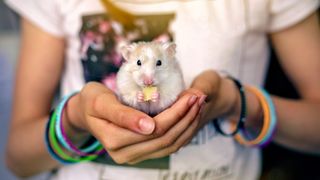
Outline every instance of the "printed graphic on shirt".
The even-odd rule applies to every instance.
[[[217,168],[199,169],[194,169],[186,171],[163,171],[161,170],[158,176],[158,180],[207,180],[218,179],[226,177],[226,176],[231,174],[231,166],[229,165],[224,165]]]
[[[229,179],[232,175],[232,167],[229,163],[225,165],[220,165],[216,167],[212,167],[204,168],[202,167],[185,170],[165,170],[159,169],[155,170],[141,169],[126,169],[122,167],[118,168],[115,168],[111,166],[108,166],[102,169],[99,173],[100,174],[99,179],[104,180],[125,180],[129,177],[133,177],[133,179],[137,179],[138,176],[140,180],[141,179],[154,180],[206,180]]]
[[[84,78],[86,82],[95,81],[102,82],[110,88],[115,90],[115,84],[114,80],[117,72],[121,64],[122,60],[121,56],[116,49],[117,41],[119,38],[116,33],[113,29],[110,21],[106,15],[102,14],[100,15],[96,15],[86,16],[82,18],[82,27],[80,32],[81,46],[80,52],[81,54],[81,61],[83,66]]]
[[[139,41],[169,41],[173,39],[169,31],[169,23],[174,18],[174,14],[147,15],[141,16],[134,16],[129,14],[124,19],[114,18],[118,16],[112,16],[109,14],[97,14],[95,15],[84,16],[82,19],[82,27],[80,32],[81,46],[81,60],[83,67],[85,82],[94,81],[102,82],[111,89],[115,91],[116,87],[115,78],[123,59],[119,51],[120,47],[124,45]],[[127,22],[128,19],[132,19],[132,23]]]

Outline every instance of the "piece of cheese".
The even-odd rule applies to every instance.
[[[144,87],[143,90],[144,97],[144,101],[150,101],[153,93],[156,92],[157,92],[157,87],[153,86],[147,86],[149,87]]]

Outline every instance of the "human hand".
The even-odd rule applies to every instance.
[[[110,143],[106,142],[106,148],[110,156],[118,163],[125,163],[134,164],[144,160],[158,158],[170,155],[180,149],[182,146],[190,141],[198,128],[200,114],[199,113],[201,105],[197,96],[193,93],[185,93],[185,95],[181,96],[173,105],[155,117],[156,127],[152,135],[146,136],[140,135],[113,125],[109,127],[109,132],[112,128],[112,133],[106,135],[106,139]],[[123,146],[122,142],[126,142],[127,146]]]
[[[90,122],[96,119],[105,120],[116,125],[120,127],[125,128],[134,132],[142,134],[151,134],[155,127],[155,123],[153,119],[148,115],[133,108],[123,105],[118,99],[114,93],[107,88],[101,84],[97,83],[89,83],[83,90],[80,95],[81,99],[80,100],[84,102],[84,106],[82,108],[85,113],[85,122],[90,123],[88,124],[89,128],[93,128],[90,124],[94,125],[97,124]]]
[[[119,102],[113,93],[102,85],[98,83],[89,83],[78,96],[75,97],[74,100],[69,102],[71,106],[75,104],[81,105],[81,112],[77,113],[80,120],[72,122],[75,126],[88,131],[100,141],[113,159],[118,163],[123,163],[137,161],[161,156],[165,156],[179,149],[186,141],[191,139],[192,135],[195,131],[198,123],[196,116],[197,116],[201,105],[197,101],[197,96],[193,93],[186,93],[174,104],[169,108],[154,118],[155,125],[152,126],[151,134],[146,136],[147,133],[141,133],[141,128],[138,128],[139,123],[139,119],[143,118],[152,119],[144,113],[123,105]]]
[[[207,122],[219,117],[223,116],[233,118],[234,116],[238,116],[238,110],[240,98],[236,88],[233,81],[227,78],[223,78],[215,71],[211,70],[207,70],[198,75],[193,81],[188,91],[191,91],[199,95],[200,93],[207,95],[205,99],[205,103],[202,108],[202,116],[200,122],[200,127],[204,126]]]
[[[118,126],[140,134],[150,134],[154,131],[155,123],[153,119],[144,113],[131,108],[121,104],[118,100],[116,96],[113,92],[103,85],[99,83],[91,82],[84,86],[81,92],[71,98],[68,102],[64,115],[64,125],[69,133],[71,138],[76,141],[83,139],[83,134],[89,135],[91,134],[98,138],[104,134],[109,129],[105,129],[105,124],[112,123]]]

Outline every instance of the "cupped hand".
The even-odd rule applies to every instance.
[[[106,135],[106,140],[109,136],[110,141],[113,141],[115,146],[106,146],[109,154],[117,163],[125,163],[134,164],[149,159],[159,158],[170,155],[192,140],[193,137],[199,129],[211,120],[219,116],[226,114],[234,104],[235,94],[237,94],[232,81],[221,78],[215,71],[208,70],[202,73],[195,78],[190,88],[181,93],[177,101],[170,107],[155,117],[154,118],[156,124],[154,132],[150,135],[146,136],[136,134],[125,129],[117,127],[115,124],[110,124],[109,130],[114,129],[113,133],[118,133],[123,132],[116,141],[111,140],[114,134],[112,134]],[[126,142],[127,146],[123,144],[116,144],[120,142]],[[126,136],[126,140],[120,138]]]
[[[198,124],[198,113],[200,108],[199,99],[195,93],[188,92],[182,96],[169,108],[153,118],[150,117],[144,113],[121,104],[118,100],[114,93],[99,83],[88,83],[83,89],[75,101],[79,104],[81,111],[79,111],[77,121],[71,122],[76,126],[88,131],[99,140],[114,160],[119,163],[125,163],[167,155],[175,151],[182,146],[185,142],[191,138]],[[141,121],[147,121],[154,124],[148,125],[142,125]]]
[[[126,163],[133,164],[144,160],[158,158],[170,155],[178,150],[185,144],[190,141],[197,130],[199,122],[200,116],[199,112],[201,105],[199,102],[199,98],[193,93],[189,92],[180,97],[173,105],[161,113],[157,115],[154,119],[156,123],[156,127],[152,135],[141,137],[145,140],[140,139],[141,135],[134,134],[133,132],[122,130],[113,125],[108,128],[117,128],[118,133],[122,131],[124,135],[125,134],[129,135],[127,141],[131,142],[128,146],[124,146],[120,148],[111,148],[107,149],[110,156],[118,163]],[[109,138],[111,138],[112,134],[108,134]]]
[[[236,110],[239,105],[239,95],[233,81],[227,78],[222,78],[216,71],[212,70],[207,70],[198,75],[193,81],[190,87],[190,90],[198,92],[202,92],[202,93],[207,95],[205,102],[206,102],[203,108],[202,117],[200,123],[200,127],[204,126],[204,125],[218,117],[230,117],[237,116],[237,112]]]
[[[119,102],[117,96],[109,89],[100,83],[90,82],[83,88],[78,97],[78,103],[80,107],[79,113],[82,114],[77,118],[80,119],[77,123],[81,124],[86,129],[93,133],[97,131],[101,131],[102,132],[106,131],[105,126],[106,122],[112,123],[120,127],[125,128],[134,132],[142,134],[151,134],[154,130],[155,126],[155,122],[151,117],[144,113],[124,105]]]

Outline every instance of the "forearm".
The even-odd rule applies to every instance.
[[[30,176],[46,171],[51,170],[58,167],[59,163],[51,157],[51,156],[48,152],[45,141],[45,131],[46,125],[48,121],[48,116],[44,117],[36,118],[31,121],[27,123],[16,125],[12,128],[10,134],[7,149],[7,163],[10,169],[16,174],[23,177]],[[81,144],[89,137],[89,133],[83,130],[79,130],[74,128],[75,127],[68,122],[67,116],[64,114],[62,121],[65,131],[69,139],[75,144]]]
[[[52,159],[47,151],[45,144],[45,140],[44,136],[45,128],[48,117],[42,117],[24,124],[20,124],[11,129],[7,148],[7,152],[6,161],[8,166],[16,175],[24,177],[31,176],[54,168],[58,166],[58,163]]]
[[[320,83],[319,79],[320,75],[320,30],[317,15],[314,13],[299,23],[282,31],[271,34],[271,39],[278,56],[280,64],[281,64],[284,71],[298,92],[301,98],[300,100],[291,100],[277,97],[273,97],[277,113],[278,122],[275,141],[289,147],[303,151],[320,154],[320,95],[319,97]]]
[[[59,165],[57,161],[52,158],[48,152],[45,141],[45,131],[46,125],[48,121],[48,115],[39,116],[22,120],[24,118],[18,113],[13,114],[13,122],[22,122],[20,123],[12,123],[9,138],[7,149],[7,163],[9,167],[16,175],[24,177],[33,175],[56,168]],[[75,114],[82,115],[78,112],[79,110],[79,104],[77,100],[79,95],[75,95],[75,96],[71,98],[66,107],[65,112],[62,119],[63,126],[68,137],[75,144],[82,144],[89,135],[89,133],[81,128],[81,130],[79,129],[79,125],[75,127],[74,125],[70,123],[69,114]]]
[[[46,32],[26,19],[22,19],[22,23],[21,48],[16,71],[15,89],[13,101],[12,116],[7,147],[7,153],[6,160],[9,167],[17,176],[29,176],[57,167],[58,163],[51,159],[46,149],[44,139],[45,125],[47,121],[49,112],[53,97],[61,76],[64,64],[64,54],[65,42],[63,38],[54,36]],[[42,48],[48,46],[49,44],[50,48]]]
[[[276,108],[278,121],[277,125],[277,129],[274,140],[278,143],[288,147],[307,152],[320,154],[320,102],[312,102],[305,100],[292,100],[276,97],[272,97]]]

